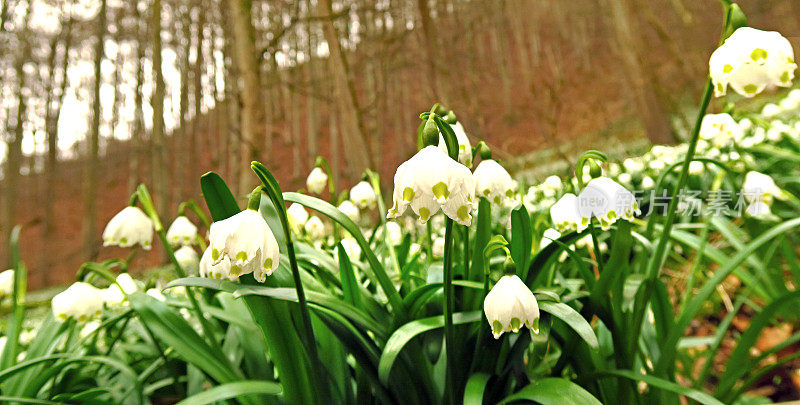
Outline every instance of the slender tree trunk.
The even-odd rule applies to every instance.
[[[252,22],[252,0],[228,0],[233,23],[234,45],[242,86],[239,93],[242,108],[241,121],[241,139],[240,162],[244,164],[261,158],[260,149],[263,142],[259,129],[263,120],[262,114],[263,110],[259,107],[259,90],[261,90],[258,59],[255,47],[254,30]],[[239,183],[239,193],[247,193],[254,183],[253,176],[240,176]]]
[[[186,5],[181,21],[181,34],[183,38],[182,60],[179,65],[181,82],[179,102],[179,129],[173,136],[175,145],[181,145],[175,148],[176,153],[172,153],[172,158],[177,164],[175,172],[179,179],[185,179],[176,184],[173,191],[176,197],[174,201],[179,202],[185,200],[189,194],[191,165],[196,164],[192,151],[193,142],[191,140],[194,136],[189,127],[188,122],[190,79],[190,55],[192,42],[191,31],[192,7]],[[181,41],[176,38],[175,43],[181,45]]]
[[[83,227],[84,237],[84,250],[86,257],[92,259],[96,258],[98,253],[97,234],[97,201],[99,177],[99,148],[100,128],[102,117],[100,90],[102,83],[101,67],[104,54],[104,43],[106,28],[107,0],[101,0],[100,9],[97,19],[97,28],[94,61],[94,80],[93,95],[92,124],[86,160],[86,167],[84,189],[84,223]]]
[[[306,63],[306,77],[309,90],[306,98],[307,154],[306,163],[313,162],[316,157],[319,153],[318,148],[318,131],[316,93],[318,80],[315,63],[316,55],[316,43],[313,23],[310,20],[306,25],[306,47],[308,55],[308,59]],[[312,4],[312,0],[306,0],[306,6],[307,14],[311,15]]]
[[[205,18],[206,13],[203,0],[196,0],[197,20],[195,24],[196,30],[196,36],[195,51],[196,57],[194,67],[194,113],[192,131],[189,135],[189,158],[188,171],[189,177],[186,181],[189,195],[194,195],[198,185],[197,174],[197,167],[199,166],[198,155],[198,138],[204,130],[208,130],[208,126],[202,124],[205,122],[202,111],[203,95],[203,67],[204,57],[203,53]],[[209,58],[211,63],[214,63],[213,51]]]
[[[143,17],[138,8],[138,0],[132,4],[133,14],[136,21],[135,27],[136,45],[136,70],[134,104],[134,118],[132,131],[131,144],[129,152],[128,194],[132,194],[140,181],[140,163],[144,142],[143,86],[144,80],[144,66],[143,62],[146,55],[146,35],[148,24],[144,23],[146,29],[142,30],[142,23]]]
[[[155,89],[151,103],[153,110],[153,125],[151,137],[151,149],[152,157],[151,170],[156,201],[156,209],[162,218],[166,218],[169,205],[168,177],[166,159],[165,128],[164,115],[165,85],[162,67],[162,41],[161,37],[162,23],[162,5],[161,0],[153,0],[151,25],[152,33],[152,64]]]
[[[420,16],[420,21],[424,38],[424,47],[427,57],[427,77],[429,85],[429,91],[433,99],[437,101],[442,101],[446,104],[448,100],[444,100],[439,88],[438,71],[437,66],[438,56],[437,52],[438,46],[438,39],[436,27],[432,19],[429,0],[417,0],[417,6]]]
[[[331,0],[317,0],[318,12],[323,16],[329,16],[322,23],[324,33],[330,53],[329,62],[336,78],[337,98],[346,102],[341,108],[342,115],[347,118],[343,121],[350,123],[350,127],[341,131],[347,140],[348,150],[348,172],[354,177],[359,176],[367,167],[374,167],[373,157],[369,152],[369,142],[367,136],[362,114],[362,109],[358,100],[355,82],[349,66],[346,53],[342,50],[338,34],[333,22]]]
[[[224,140],[225,156],[229,184],[239,184],[239,176],[241,172],[241,164],[238,158],[240,149],[244,149],[241,140],[241,111],[239,101],[239,87],[237,83],[240,77],[238,59],[235,55],[234,49],[234,35],[231,29],[232,21],[232,10],[224,6],[222,12],[225,41],[224,54],[231,56],[225,58],[228,64],[225,69],[225,106],[227,113],[225,120],[224,132],[220,138]]]

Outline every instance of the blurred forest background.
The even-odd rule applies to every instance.
[[[415,152],[417,115],[438,100],[454,110],[474,142],[484,139],[511,170],[533,182],[546,160],[570,160],[577,151],[591,147],[607,151],[620,145],[673,142],[685,132],[707,71],[707,58],[715,47],[722,16],[717,0],[117,0],[0,0],[0,132],[2,159],[1,257],[7,262],[7,237],[14,224],[23,224],[22,258],[31,270],[29,282],[33,288],[72,280],[80,262],[125,254],[100,247],[103,225],[124,206],[138,182],[150,186],[165,224],[172,222],[179,202],[199,198],[199,175],[214,169],[244,193],[254,181],[247,164],[256,158],[276,172],[285,190],[299,189],[318,154],[326,157],[337,173],[337,184],[351,185],[367,166],[379,170],[388,188],[396,166]],[[800,50],[800,3],[796,0],[741,0],[753,27],[780,30]],[[136,258],[144,264],[160,262],[156,253]]]

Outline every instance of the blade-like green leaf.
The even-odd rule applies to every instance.
[[[595,350],[599,348],[598,340],[590,324],[580,314],[567,304],[561,303],[555,303],[544,301],[539,303],[540,309],[545,312],[547,312],[566,323],[571,328],[591,347]]]
[[[233,399],[248,395],[260,394],[265,395],[281,395],[281,388],[279,384],[268,381],[238,381],[216,386],[210,389],[186,398],[178,403],[178,405],[204,405],[229,399]]]
[[[682,395],[705,405],[723,405],[723,403],[711,396],[700,391],[682,386],[678,384],[653,376],[639,373],[628,370],[611,370],[603,372],[608,375],[617,376],[637,381],[640,381],[652,386],[658,388]]]
[[[561,405],[565,404],[578,405],[601,405],[601,402],[584,389],[573,382],[563,378],[546,378],[534,381],[529,384],[516,393],[505,398],[501,403],[504,404],[516,401],[532,401],[544,405]]]

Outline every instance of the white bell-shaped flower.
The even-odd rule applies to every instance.
[[[472,168],[472,147],[468,137],[461,123],[457,122],[451,125],[451,127],[456,136],[459,151],[458,156],[458,161],[468,167]],[[443,137],[440,132],[438,145],[447,155],[447,148]]]
[[[7,296],[13,295],[14,273],[14,269],[10,269],[0,272],[0,298]]]
[[[642,178],[641,187],[646,190],[652,189],[655,186],[655,182],[653,178],[649,176],[645,176]]]
[[[554,241],[562,236],[560,232],[553,228],[547,228],[544,232],[540,242],[539,249],[540,250],[544,249]]]
[[[498,205],[503,204],[506,200],[510,200],[514,198],[514,193],[515,183],[508,172],[498,163],[494,160],[489,159],[482,160],[473,173],[476,184],[476,194],[486,198]]]
[[[131,294],[138,291],[138,286],[135,280],[127,273],[122,273],[116,277],[116,283],[111,284],[110,286],[100,291],[105,303],[110,307],[115,307],[123,305],[126,301],[126,295]]]
[[[199,272],[200,276],[215,279],[221,279],[225,278],[233,281],[238,280],[238,275],[234,275],[230,274],[231,264],[229,257],[225,256],[216,264],[212,258],[212,252],[211,248],[207,248],[202,254],[199,265]]]
[[[475,209],[475,178],[467,167],[449,158],[447,154],[435,146],[428,146],[419,151],[410,159],[399,166],[394,177],[393,207],[388,212],[387,218],[396,218],[403,214],[409,205],[418,216],[421,223],[425,223],[440,209],[449,217],[460,224],[470,226],[472,218],[471,212]]]
[[[773,103],[769,103],[763,106],[761,113],[763,116],[768,118],[773,117],[781,113],[781,108],[777,105]]]
[[[431,250],[432,254],[434,258],[440,258],[444,257],[445,243],[445,239],[442,237],[438,237],[433,240]]]
[[[326,186],[328,182],[328,176],[323,169],[319,167],[315,167],[310,173],[307,178],[306,182],[306,186],[308,191],[314,194],[320,194],[324,191]]]
[[[578,199],[576,195],[571,193],[567,193],[558,200],[550,209],[551,219],[556,230],[560,232],[576,231],[581,232],[589,225],[589,217],[583,217],[578,209]]]
[[[62,321],[72,318],[80,322],[85,322],[93,317],[101,314],[104,302],[104,298],[101,290],[89,284],[82,282],[76,282],[64,291],[53,297],[51,303],[52,312],[56,318]]]
[[[326,236],[326,231],[325,226],[321,219],[317,216],[311,216],[305,224],[304,229],[309,238],[313,240],[317,240],[322,238]]]
[[[361,209],[373,209],[376,205],[376,193],[372,186],[367,181],[361,181],[351,188],[349,197],[351,202]]]
[[[187,217],[181,215],[176,218],[170,226],[166,234],[167,241],[173,246],[183,245],[184,246],[190,246],[197,243],[198,229]]]
[[[226,256],[231,262],[228,278],[237,277],[251,272],[257,281],[262,282],[277,268],[280,256],[278,244],[272,232],[261,214],[254,210],[247,209],[224,220],[215,222],[210,226],[209,247],[211,255],[212,264],[219,264]]]
[[[183,269],[188,273],[192,273],[198,268],[199,264],[199,258],[197,252],[190,246],[183,246],[174,252],[175,258],[181,267]]]
[[[754,201],[747,206],[745,210],[745,214],[750,217],[761,219],[770,219],[774,217],[772,213],[769,205],[762,201]]]
[[[592,180],[586,185],[577,198],[578,204],[578,210],[582,218],[593,216],[598,219],[603,230],[607,230],[620,218],[631,220],[637,215],[641,213],[638,203],[634,195],[623,186],[609,178],[605,177],[599,177]]]
[[[354,222],[357,223],[360,219],[360,212],[358,207],[354,203],[349,200],[344,200],[338,207],[339,210]]]
[[[362,251],[361,247],[355,239],[350,237],[346,237],[340,241],[349,259],[354,260],[359,260],[361,255]],[[334,256],[338,261],[338,249],[334,249]]]
[[[146,291],[146,294],[162,302],[166,302],[166,297],[161,291],[161,290],[155,288],[151,288]]]
[[[151,248],[153,233],[153,224],[149,217],[138,207],[128,206],[115,215],[107,224],[102,236],[104,246],[118,246],[127,248],[139,244],[143,249],[148,250]]]
[[[745,132],[739,124],[728,113],[722,113],[718,114],[708,114],[704,116],[699,133],[700,138],[709,142],[718,148],[726,146],[733,142],[737,142],[743,139]]]
[[[296,203],[292,203],[287,210],[287,217],[289,221],[293,228],[297,231],[303,227],[309,218],[309,214],[303,205]]]
[[[523,325],[527,327],[534,333],[538,333],[539,317],[539,310],[537,301],[533,293],[517,275],[504,275],[495,285],[487,295],[484,301],[484,312],[491,327],[493,336],[496,340],[505,332],[518,332]]]
[[[717,49],[712,54],[709,61],[710,74],[716,97],[725,96],[728,84],[738,93],[746,97],[753,97],[769,87],[790,87],[797,67],[795,63],[794,52],[789,41],[778,32],[770,31],[763,31],[748,27],[743,27],[738,29]]]
[[[749,202],[753,203],[758,201],[770,204],[774,198],[783,199],[783,191],[778,187],[770,176],[756,171],[751,171],[746,174],[742,189],[743,197]]]

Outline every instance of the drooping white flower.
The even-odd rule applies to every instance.
[[[409,205],[418,216],[421,223],[425,223],[436,213],[441,209],[449,218],[463,225],[470,226],[472,217],[471,213],[475,206],[475,178],[467,167],[451,159],[440,149],[434,146],[428,146],[419,151],[410,159],[399,166],[394,177],[393,207],[388,212],[387,218],[396,218],[403,214]]]
[[[775,183],[771,177],[762,173],[754,171],[751,171],[746,174],[742,189],[742,193],[746,200],[751,203],[760,201],[765,203],[770,204],[774,198],[783,199],[783,192]]]
[[[456,136],[459,151],[458,156],[458,161],[464,165],[471,168],[472,166],[472,147],[468,137],[461,123],[457,122],[451,125],[451,127]],[[438,145],[447,155],[447,148],[443,137],[440,132]]]
[[[338,207],[339,210],[354,222],[358,223],[360,216],[360,212],[358,207],[349,200],[344,200]]]
[[[361,209],[373,209],[376,205],[376,193],[372,186],[367,181],[361,181],[351,188],[349,197],[351,202]]]
[[[527,327],[534,333],[538,333],[539,315],[538,303],[533,293],[517,275],[504,275],[487,295],[484,302],[484,312],[491,327],[494,338],[498,339],[504,332],[518,332],[523,325]]]
[[[762,201],[754,201],[747,206],[745,210],[746,215],[754,218],[765,219],[773,217],[770,206]]]
[[[589,217],[583,217],[578,210],[578,199],[576,195],[571,193],[567,193],[558,200],[550,209],[551,219],[556,230],[560,232],[576,231],[581,232],[589,225]]]
[[[170,226],[166,234],[167,241],[173,246],[183,245],[184,246],[190,246],[197,243],[198,229],[187,217],[181,215],[176,218]]]
[[[306,186],[309,192],[316,194],[320,194],[324,191],[326,186],[328,182],[328,176],[323,169],[319,167],[315,167],[310,173],[307,178],[306,182]]]
[[[562,236],[560,232],[553,228],[549,228],[544,231],[543,235],[540,242],[539,249],[540,250],[544,249],[554,241]]]
[[[128,206],[115,215],[107,224],[102,236],[104,246],[118,246],[127,248],[138,244],[144,249],[148,251],[151,247],[153,232],[152,220],[138,207]]]
[[[781,108],[777,105],[773,103],[767,103],[762,109],[761,114],[765,117],[772,117],[781,113]]]
[[[710,74],[716,97],[725,96],[728,84],[738,93],[746,97],[753,97],[769,87],[790,87],[797,67],[795,63],[794,52],[789,41],[778,32],[770,31],[763,31],[748,27],[743,27],[738,29],[717,49],[712,54],[709,61]]]
[[[212,258],[212,252],[210,248],[207,248],[203,253],[200,260],[199,271],[200,276],[215,279],[221,279],[226,278],[232,281],[238,280],[238,276],[230,274],[231,262],[229,257],[225,256],[216,264]],[[170,289],[172,293],[175,289]]]
[[[440,258],[444,257],[445,243],[445,239],[441,237],[436,237],[433,241],[431,249],[432,254],[434,258]]]
[[[705,165],[703,162],[699,161],[692,161],[689,165],[689,174],[694,175],[699,175],[703,173],[705,169]]]
[[[728,113],[721,113],[719,114],[708,114],[704,116],[701,126],[699,135],[701,139],[708,141],[718,148],[726,146],[732,142],[741,140],[744,136],[744,131],[738,123]]]
[[[378,229],[378,237],[383,239],[385,231],[386,237],[387,242],[394,246],[399,245],[403,241],[404,235],[400,225],[393,221],[387,221],[384,227]]]
[[[301,229],[305,224],[309,218],[309,214],[305,207],[300,204],[296,203],[292,203],[287,210],[287,217],[291,225],[297,230]]]
[[[52,310],[55,317],[62,321],[73,318],[79,322],[85,322],[93,317],[101,314],[104,302],[104,298],[100,289],[83,282],[77,282],[72,284],[69,288],[53,297],[51,304]]]
[[[356,240],[347,236],[340,241],[348,257],[352,260],[359,260],[362,250],[360,246]],[[338,249],[333,250],[336,254],[338,260]]]
[[[320,239],[326,236],[325,226],[320,218],[312,215],[306,222],[304,226],[304,230],[310,239],[315,240]]]
[[[599,177],[590,181],[577,197],[578,203],[578,210],[582,218],[593,216],[598,219],[603,230],[608,230],[612,224],[616,222],[619,218],[630,220],[641,213],[638,203],[634,195],[624,187],[612,180],[606,177]]]
[[[655,182],[653,178],[649,176],[646,176],[642,178],[641,187],[646,190],[651,189],[655,186]]]
[[[622,163],[623,166],[628,173],[635,174],[645,169],[645,165],[640,158],[626,158]]]
[[[280,253],[276,239],[263,217],[256,211],[247,209],[224,220],[215,222],[210,226],[209,246],[212,264],[219,264],[227,257],[230,261],[230,268],[227,275],[228,279],[235,279],[242,275],[252,273],[255,279],[260,282],[266,281],[266,277],[270,275],[278,265]]]
[[[14,270],[10,269],[0,272],[0,298],[5,296],[9,296],[13,294],[14,274]]]
[[[175,258],[181,267],[183,269],[188,273],[192,273],[198,268],[199,264],[199,258],[197,253],[192,247],[188,246],[183,246],[174,252]]]
[[[131,294],[138,291],[138,286],[131,276],[127,273],[121,273],[116,278],[116,283],[111,284],[109,287],[99,290],[106,304],[110,307],[114,307],[122,305],[126,302],[126,295]]]
[[[158,300],[159,301],[164,302],[166,301],[166,297],[159,289],[153,288],[151,288],[146,291],[146,294]]]
[[[508,199],[513,199],[515,184],[509,173],[498,163],[494,160],[493,159],[482,160],[473,173],[475,179],[476,187],[475,194],[484,197],[498,205],[502,204]]]

